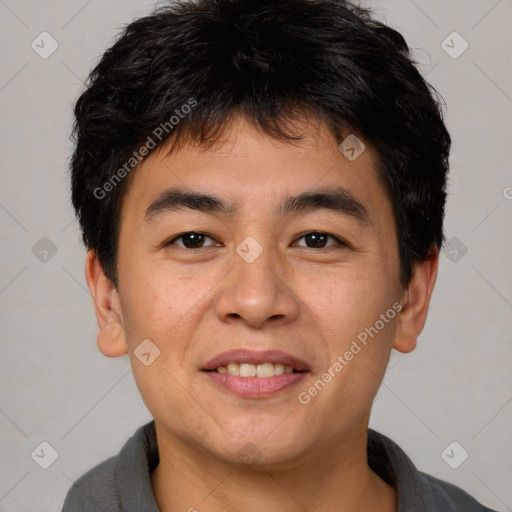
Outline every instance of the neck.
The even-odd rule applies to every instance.
[[[369,468],[367,461],[366,442],[366,430],[345,440],[336,451],[331,447],[316,447],[313,454],[284,467],[264,466],[241,467],[224,462],[175,438],[168,437],[157,426],[157,436],[160,458],[159,464],[151,476],[154,493],[161,512],[204,512],[233,512],[243,510],[247,512],[262,512],[278,510],[284,512],[336,510],[340,512],[396,512],[397,502],[396,490],[385,482]]]

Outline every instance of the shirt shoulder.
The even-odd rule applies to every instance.
[[[453,484],[419,471],[418,478],[423,481],[426,494],[431,495],[437,506],[442,508],[437,509],[442,511],[453,512],[497,512],[480,503],[467,492]]]
[[[461,488],[455,485],[422,472],[418,472],[418,477],[423,483],[426,494],[429,494],[435,502],[436,507],[440,507],[435,510],[450,512],[497,512],[483,505]]]
[[[118,454],[102,462],[89,470],[73,483],[66,496],[61,512],[121,512],[121,503],[117,485],[116,484],[116,470]]]
[[[73,483],[67,494],[61,512],[158,512],[158,508],[151,485],[151,471],[157,466],[159,458],[154,421],[140,427],[131,438],[127,441],[118,454],[102,462],[89,470]]]
[[[371,468],[389,484],[393,485],[397,490],[398,507],[396,512],[497,512],[484,506],[458,486],[419,471],[411,460],[399,445],[384,435],[369,428],[368,433],[368,462]]]

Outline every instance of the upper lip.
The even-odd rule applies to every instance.
[[[241,349],[234,349],[223,352],[211,359],[204,365],[203,370],[213,370],[221,366],[225,366],[230,363],[237,363],[241,364],[246,363],[251,364],[274,363],[281,364],[292,367],[295,371],[305,371],[309,370],[308,365],[296,357],[279,350],[253,351],[239,348]]]

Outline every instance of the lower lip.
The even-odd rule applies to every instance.
[[[308,372],[300,372],[288,374],[274,375],[276,376],[262,378],[258,377],[245,377],[235,376],[224,373],[224,374],[212,371],[203,371],[203,373],[216,384],[242,397],[249,398],[255,398],[271,396],[302,381]]]

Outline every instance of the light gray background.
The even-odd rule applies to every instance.
[[[149,12],[155,3],[138,0],[51,0],[0,0],[0,37],[3,64],[0,72],[1,146],[0,232],[1,240],[0,295],[1,310],[0,401],[0,512],[58,511],[72,482],[94,465],[117,452],[136,428],[151,419],[134,384],[128,358],[108,359],[97,350],[93,306],[84,279],[84,251],[69,200],[67,166],[71,150],[69,139],[73,104],[82,88],[82,81],[123,23]],[[512,102],[511,0],[391,0],[371,3],[380,17],[403,33],[429,81],[441,92],[448,106],[447,123],[454,139],[446,223],[447,238],[457,237],[469,252],[441,256],[439,275],[427,325],[413,354],[393,353],[388,373],[375,402],[371,426],[399,442],[420,469],[459,485],[487,505],[501,511],[512,511],[512,443],[510,437],[512,418],[512,331],[512,275],[511,271],[512,175],[510,166]],[[43,30],[49,32],[60,46],[48,59],[42,59],[30,46]],[[440,455],[451,442],[457,441],[470,456],[458,469],[451,469]],[[30,456],[44,440],[58,452],[58,459],[45,471]],[[455,60],[440,45],[455,30],[469,43],[469,48]],[[50,238],[58,252],[43,263],[31,250],[42,237]],[[460,50],[460,39],[448,44]],[[457,447],[452,457],[462,456]]]

